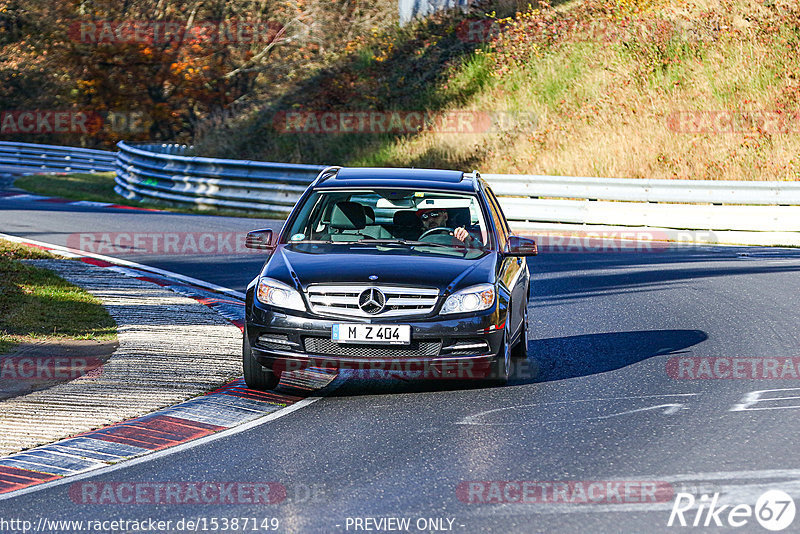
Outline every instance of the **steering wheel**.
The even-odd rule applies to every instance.
[[[422,240],[426,237],[438,233],[446,233],[450,235],[451,233],[455,232],[455,229],[447,227],[436,227],[423,232],[420,236],[418,240]]]

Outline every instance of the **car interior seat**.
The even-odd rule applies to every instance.
[[[471,217],[470,210],[467,206],[462,208],[447,208],[448,216],[448,221],[447,226],[453,228],[464,227],[468,229],[471,225]]]
[[[411,210],[401,210],[394,213],[393,220],[393,227],[392,232],[396,238],[402,239],[413,240],[418,239],[422,231],[422,227],[421,222],[415,211]]]
[[[363,232],[365,236],[376,239],[389,239],[394,238],[390,232],[384,225],[376,223],[376,217],[374,209],[370,206],[364,206],[366,217],[366,226]]]
[[[367,212],[364,206],[356,202],[342,201],[335,204],[331,213],[330,222],[331,233],[330,238],[333,241],[356,241],[364,237],[362,232],[365,228],[367,224]]]

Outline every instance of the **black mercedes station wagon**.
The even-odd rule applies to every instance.
[[[469,379],[501,384],[508,381],[512,357],[527,357],[527,309],[530,279],[526,257],[538,254],[535,241],[512,234],[495,195],[479,174],[439,170],[354,168],[331,167],[324,170],[300,197],[277,238],[270,229],[249,232],[246,246],[272,252],[258,276],[248,285],[243,350],[244,379],[251,389],[275,388],[283,371],[309,367],[410,372],[412,377]]]

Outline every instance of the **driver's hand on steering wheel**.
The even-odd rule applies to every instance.
[[[454,230],[453,235],[455,238],[462,242],[464,242],[469,236],[469,234],[464,227],[459,227]]]

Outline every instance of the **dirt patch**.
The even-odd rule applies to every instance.
[[[95,377],[102,373],[102,367],[119,346],[117,340],[42,340],[34,343],[22,343],[6,354],[0,355],[0,400],[4,400],[33,392],[50,388],[56,385],[85,377]]]

